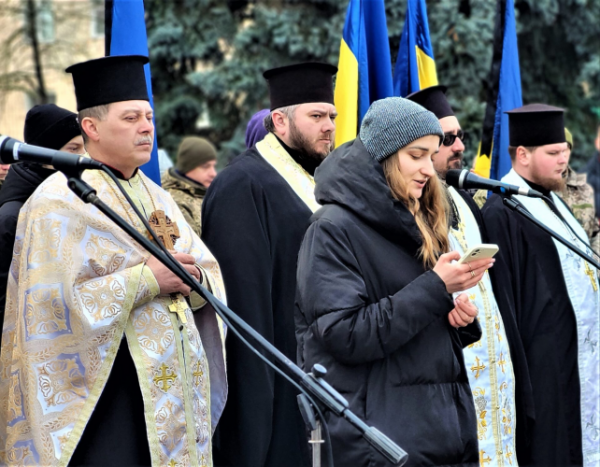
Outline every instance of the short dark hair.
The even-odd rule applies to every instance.
[[[89,139],[83,128],[81,124],[84,118],[95,118],[99,120],[104,120],[107,116],[110,104],[103,105],[87,108],[79,111],[78,116],[78,121],[83,139],[85,145],[88,143]]]
[[[516,159],[517,148],[522,146],[514,147],[516,146],[509,146],[508,149],[509,154],[512,162]],[[537,146],[523,146],[527,151],[532,153],[533,152],[537,149]]]

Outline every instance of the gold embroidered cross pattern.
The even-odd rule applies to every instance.
[[[180,233],[177,224],[172,222],[172,220],[161,210],[155,210],[150,217],[149,222],[154,231],[166,248],[170,250],[174,249],[175,243],[180,237]]]
[[[154,383],[158,386],[162,385],[161,389],[165,392],[170,388],[177,377],[177,375],[171,372],[168,372],[169,368],[164,362],[159,368],[160,372],[156,374],[153,379]]]
[[[173,295],[171,296],[173,303],[169,307],[169,311],[177,314],[181,322],[186,325],[187,321],[185,313],[188,307],[184,298]]]
[[[505,370],[504,365],[506,365],[506,362],[504,358],[503,357],[503,352],[501,352],[500,356],[500,360],[498,361],[498,365],[500,366],[503,373],[505,373]]]
[[[201,368],[201,364],[200,360],[198,360],[193,373],[192,372],[192,376],[196,379],[196,378],[200,378],[203,376],[203,372]]]
[[[485,465],[490,463],[493,460],[488,456],[486,459],[485,455],[485,451],[481,450],[480,453],[480,465],[483,467],[485,467]]]
[[[594,292],[598,292],[598,287],[596,281],[593,270],[592,269],[586,261],[584,261],[585,267],[585,273],[590,279]]]
[[[480,358],[476,357],[476,363],[470,368],[471,370],[476,372],[475,377],[477,380],[480,375],[480,372],[484,370],[487,367],[478,359]]]

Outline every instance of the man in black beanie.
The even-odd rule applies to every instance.
[[[264,139],[234,159],[213,181],[207,192],[202,211],[203,239],[217,258],[223,272],[229,306],[292,361],[296,360],[296,344],[294,318],[297,255],[311,215],[319,206],[314,197],[314,171],[331,150],[334,140],[336,110],[333,104],[332,76],[337,70],[334,66],[318,63],[304,63],[269,70],[263,74],[268,83],[271,106],[264,123],[268,133]],[[235,336],[230,335],[226,342],[229,389],[228,402],[215,436],[215,465],[219,467],[299,467],[308,465],[308,443],[296,399],[297,391],[254,355]]]
[[[15,164],[9,172],[0,195],[0,249],[3,253],[0,257],[0,323],[3,323],[6,294],[7,278],[11,260],[19,211],[25,202],[42,182],[55,171],[34,163],[24,162],[19,164]],[[52,104],[34,106],[26,115],[24,131],[24,139],[27,144],[78,154],[84,154],[83,141],[78,123],[76,114]]]

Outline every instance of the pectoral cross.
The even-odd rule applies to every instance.
[[[155,374],[153,380],[156,385],[160,387],[162,385],[161,389],[165,392],[172,386],[172,382],[176,380],[177,375],[173,373],[168,373],[169,367],[164,363],[159,367],[160,373]]]
[[[586,261],[584,261],[585,267],[585,273],[590,279],[594,292],[598,292],[598,286],[596,282],[596,278],[592,269]]]
[[[150,215],[149,222],[156,234],[166,248],[173,251],[176,242],[180,237],[180,233],[177,224],[172,222],[172,220],[161,210],[156,210]]]
[[[177,224],[172,222],[172,220],[161,210],[156,210],[150,215],[149,222],[157,236],[166,248],[170,250],[174,249],[176,241],[180,238],[180,233]],[[183,298],[177,296],[177,294],[172,294],[171,298],[173,302],[169,307],[169,311],[177,314],[181,323],[186,325],[187,321],[185,314],[185,311],[188,307]]]
[[[470,368],[471,370],[476,372],[475,376],[476,380],[480,375],[480,371],[483,371],[486,367],[483,363],[482,364],[477,356],[476,358],[476,363]]]
[[[177,297],[175,294],[171,295],[173,302],[169,307],[169,311],[177,314],[181,323],[186,325],[187,321],[185,313],[188,307],[186,301],[181,297]]]

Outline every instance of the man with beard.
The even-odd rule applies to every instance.
[[[215,178],[207,193],[202,211],[203,239],[215,255],[221,267],[226,288],[228,305],[256,330],[293,361],[296,356],[294,313],[297,258],[301,242],[312,214],[319,207],[314,198],[314,171],[331,150],[334,139],[336,110],[333,104],[332,76],[338,69],[328,64],[304,63],[269,70],[262,75],[268,80],[271,111],[264,120],[268,135],[236,158]],[[298,467],[308,465],[308,447],[304,425],[297,405],[295,389],[254,355],[231,333],[226,343],[229,389],[228,402],[214,439],[215,465],[222,467]]]
[[[498,466],[512,463],[515,459],[515,379],[506,332],[489,276],[485,274],[478,284],[465,292],[479,310],[478,319],[482,329],[482,338],[477,342],[469,345],[463,349],[464,357],[477,414],[477,425],[479,444],[479,457],[481,465]],[[407,97],[437,115],[445,135],[438,153],[432,157],[434,167],[440,179],[444,182],[449,169],[462,169],[462,153],[464,149],[460,125],[445,95],[446,86],[434,86],[414,93]],[[463,190],[457,190],[448,186],[446,191],[451,211],[450,241],[453,249],[463,255],[471,248],[487,241],[481,212],[469,194]]]
[[[520,466],[556,466],[597,465],[600,460],[600,363],[598,347],[600,302],[598,276],[595,268],[522,216],[504,205],[500,195],[491,195],[484,208],[483,214],[490,240],[501,247],[495,265],[496,295],[506,328],[517,378],[517,459]],[[539,191],[552,200],[554,205],[544,199],[514,196],[536,219],[584,251],[591,253],[582,240],[586,240],[585,232],[565,204],[552,191],[560,189],[564,182],[563,173],[567,167],[568,153],[563,120],[563,109],[541,104],[533,104],[509,111],[509,150],[513,169],[501,180],[506,183]]]

